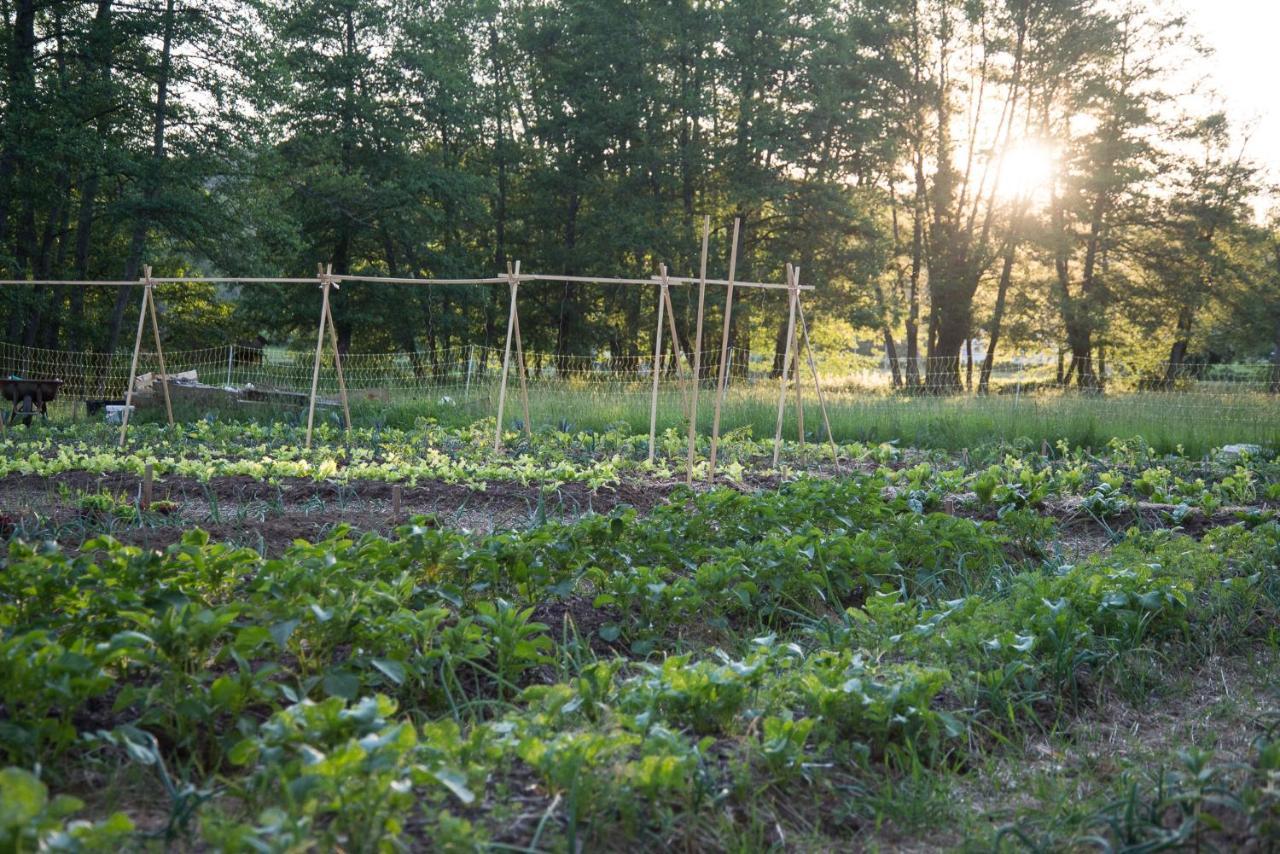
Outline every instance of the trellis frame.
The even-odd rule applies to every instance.
[[[339,386],[341,404],[343,409],[345,428],[349,432],[351,428],[351,417],[336,327],[332,314],[330,299],[330,292],[340,287],[332,272],[332,264],[322,267],[318,265],[317,274],[322,292],[321,310],[318,328],[316,349],[314,358],[311,391],[309,398],[305,448],[310,449],[312,440],[314,419],[317,398],[319,375],[326,331],[328,332],[333,351],[335,369]]]
[[[170,426],[174,425],[174,420],[168,385],[168,378],[158,324],[154,295],[154,280],[151,275],[152,267],[148,265],[143,267],[143,298],[141,302],[129,377],[126,389],[125,405],[122,413],[119,443],[119,448],[123,450],[126,444],[141,345],[146,320],[149,313],[160,370],[159,377],[166,408],[167,419]]]
[[[466,279],[430,279],[357,275],[334,273],[331,265],[318,265],[316,278],[254,277],[154,277],[148,265],[141,280],[52,280],[18,279],[0,280],[0,285],[144,286],[121,424],[119,447],[125,447],[144,329],[149,316],[160,370],[159,375],[169,425],[174,422],[154,293],[155,284],[297,284],[318,282],[322,295],[308,406],[306,446],[311,447],[319,388],[319,375],[326,335],[332,348],[345,427],[348,432],[353,424],[330,294],[344,282],[416,285],[508,285],[509,307],[494,440],[495,451],[501,449],[512,349],[514,343],[525,434],[531,436],[526,369],[519,320],[518,295],[520,283],[533,281],[654,287],[658,294],[650,403],[648,458],[651,463],[655,457],[657,402],[662,373],[664,320],[669,324],[678,376],[682,358],[669,288],[698,285],[698,296],[691,395],[685,396],[689,419],[687,465],[687,480],[691,485],[695,466],[706,286],[725,286],[726,294],[707,477],[715,478],[721,413],[729,379],[728,340],[732,320],[733,296],[736,289],[786,290],[788,294],[788,332],[780,390],[773,460],[778,464],[787,381],[793,363],[801,443],[804,439],[799,360],[802,346],[806,351],[820,407],[837,468],[839,463],[800,299],[801,292],[814,290],[812,285],[799,285],[799,270],[788,263],[786,283],[736,281],[740,220],[735,218],[727,279],[708,279],[707,272],[710,216],[706,216],[703,225],[698,277],[671,276],[665,264],[660,265],[658,274],[647,278],[601,277],[554,274],[521,273],[520,261],[508,262],[505,275]]]

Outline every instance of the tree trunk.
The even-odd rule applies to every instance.
[[[942,394],[956,392],[962,389],[960,372],[961,362],[961,351],[971,331],[969,313],[966,306],[958,305],[954,310],[935,314],[934,326],[936,330],[936,337],[930,351],[926,375],[926,387],[930,392]]]
[[[166,161],[165,141],[167,114],[167,102],[170,78],[175,17],[175,0],[166,0],[163,29],[161,61],[157,81],[157,95],[153,115],[153,133],[151,162],[147,168],[140,212],[135,222],[126,263],[124,278],[131,281],[138,278],[148,229],[152,219],[152,209],[159,193],[163,167]],[[133,292],[132,287],[121,287],[118,292],[109,320],[107,351],[113,352],[118,344],[123,318]]]
[[[1008,288],[1011,282],[1011,276],[1015,258],[1017,241],[1017,232],[1016,227],[1006,246],[989,333],[989,344],[981,367],[979,383],[979,394],[989,394],[989,384],[997,346],[1000,338]],[[1059,382],[1061,375],[1061,351],[1059,357]]]
[[[1167,388],[1173,388],[1177,380],[1181,378],[1184,364],[1188,349],[1193,320],[1193,310],[1189,304],[1184,304],[1179,311],[1176,328],[1176,337],[1171,349],[1164,383]]]
[[[1271,356],[1271,375],[1268,390],[1270,394],[1280,394],[1280,315],[1274,323],[1273,340],[1273,350]]]
[[[0,151],[0,252],[4,251],[9,241],[9,220],[14,199],[19,196],[13,184],[25,159],[23,145],[30,145],[27,130],[31,117],[35,93],[34,62],[36,41],[35,30],[36,7],[35,0],[17,0],[7,73],[9,86],[3,147]]]
[[[973,339],[971,333],[965,340],[966,370],[965,387],[966,391],[972,391],[973,385]]]
[[[1193,310],[1188,303],[1183,303],[1183,307],[1178,311],[1178,333],[1169,352],[1169,364],[1165,368],[1165,386],[1172,389],[1183,373],[1183,362],[1187,360],[1187,353],[1192,335]]]
[[[892,387],[897,390],[903,387],[903,380],[895,341],[890,329],[887,325],[882,328],[886,358],[889,363],[891,371]]]

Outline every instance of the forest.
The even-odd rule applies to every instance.
[[[869,342],[892,362],[899,387],[954,390],[977,345],[983,389],[994,361],[1016,349],[1057,355],[1061,382],[1096,387],[1110,358],[1172,378],[1185,362],[1280,360],[1280,227],[1268,216],[1269,179],[1200,67],[1205,51],[1174,5],[1090,0],[746,0],[0,0],[5,71],[0,82],[0,278],[137,280],[145,263],[161,275],[311,275],[321,262],[338,272],[425,278],[492,275],[517,258],[527,271],[587,275],[652,275],[663,262],[680,276],[696,272],[703,216],[712,217],[712,275],[725,274],[733,219],[741,220],[738,278],[781,281],[786,262],[798,264],[829,352]],[[410,352],[428,358],[449,345],[501,343],[506,293],[446,286],[410,289],[351,285],[333,297],[341,350]],[[528,348],[562,356],[644,354],[657,308],[644,290],[548,283],[526,287],[521,310]],[[37,285],[0,288],[0,337],[12,344],[58,350],[115,352],[125,347],[141,289]],[[302,285],[234,289],[201,284],[163,291],[164,334],[193,347],[252,337],[282,344],[309,334],[320,295]],[[784,293],[737,294],[730,346],[780,359],[787,327]],[[677,288],[674,308],[683,351],[692,347],[691,295]]]

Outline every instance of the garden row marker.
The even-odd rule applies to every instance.
[[[800,325],[800,330],[803,334],[804,342],[808,358],[808,362],[814,383],[825,428],[833,455],[833,462],[838,473],[841,471],[838,451],[831,428],[824,397],[819,380],[811,342],[803,310],[802,304],[797,299],[797,306]],[[797,387],[799,384],[799,368],[797,364]]]
[[[728,382],[728,344],[730,329],[740,227],[740,218],[735,218],[730,255],[729,269],[722,334],[722,341],[710,447],[708,473],[708,480],[714,480],[722,403]]]
[[[784,358],[781,372],[772,462],[772,467],[776,469],[779,462],[783,424],[783,418],[787,386],[791,372],[795,334],[798,293],[795,287],[798,282],[798,275],[794,272],[792,266],[789,262],[786,266],[787,283],[792,286],[789,290],[789,313]]]
[[[317,343],[313,365],[312,385],[309,404],[305,447],[309,449],[311,445],[316,404],[317,399],[320,364],[326,331],[328,331],[334,352],[334,358],[347,432],[351,430],[351,419],[336,330],[330,306],[330,287],[337,289],[339,285],[332,273],[332,264],[317,272],[322,292],[321,314],[318,328]]]
[[[701,379],[701,359],[703,324],[710,221],[710,215],[705,215],[704,219],[701,248],[698,301],[694,352],[692,396],[688,434],[687,484],[692,485],[696,445],[696,435],[698,411],[698,395]]]
[[[153,464],[148,462],[144,467],[140,504],[141,510],[148,510],[152,504],[153,492]]]
[[[172,426],[174,422],[168,387],[168,380],[160,337],[153,293],[154,281],[151,276],[152,267],[146,264],[142,281],[144,290],[140,310],[124,407],[122,414],[119,448],[123,449],[125,445],[139,358],[144,327],[149,312],[160,369],[159,376],[165,401],[168,423]]]
[[[668,296],[667,268],[665,264],[660,264],[661,283],[657,309],[657,316],[652,371],[651,405],[648,444],[648,452],[647,461],[651,464],[654,460],[655,450],[657,401],[661,371],[663,326],[664,314]]]

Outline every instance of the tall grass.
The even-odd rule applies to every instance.
[[[1041,390],[1031,394],[916,396],[841,391],[827,393],[827,408],[833,434],[838,441],[895,442],[901,445],[955,450],[1022,441],[1032,445],[1064,439],[1074,446],[1099,448],[1113,438],[1140,436],[1157,449],[1199,455],[1224,444],[1243,443],[1280,447],[1280,401],[1251,391],[1222,394],[1150,391],[1097,395]],[[529,392],[529,417],[534,429],[600,430],[625,423],[636,434],[648,431],[650,394],[634,385],[614,388],[531,385]],[[352,401],[352,416],[357,424],[411,427],[417,418],[430,417],[445,425],[462,427],[497,414],[497,387],[487,384],[406,399]],[[775,429],[778,387],[763,383],[729,389],[721,414],[721,432],[748,429],[755,437],[771,437]],[[659,395],[657,430],[686,429],[687,389],[668,386]],[[261,407],[243,413],[235,408],[218,411],[215,416],[305,422],[305,410]],[[804,400],[804,427],[807,441],[826,441],[819,403],[809,387]],[[523,409],[518,385],[513,381],[508,391],[504,419],[510,429],[523,424]],[[708,387],[699,392],[699,431],[710,433],[714,398]],[[789,395],[784,416],[784,436],[795,439],[798,431],[794,395]],[[330,404],[319,411],[318,420],[339,421],[339,410]],[[180,419],[204,417],[210,413],[180,408],[175,413]],[[163,418],[162,408],[141,410],[140,420]]]

